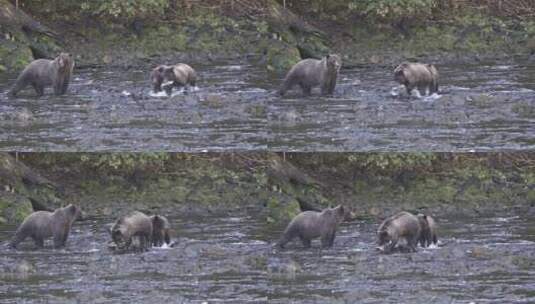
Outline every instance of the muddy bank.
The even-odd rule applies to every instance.
[[[279,225],[295,215],[305,204],[321,208],[342,203],[353,208],[359,218],[379,218],[399,210],[428,211],[440,214],[458,214],[473,215],[508,209],[529,210],[535,202],[534,176],[531,167],[534,161],[533,155],[529,153],[493,154],[414,154],[314,153],[217,153],[213,154],[149,153],[96,154],[64,153],[23,153],[18,160],[60,188],[62,203],[78,203],[92,216],[115,216],[126,210],[134,209],[165,214],[178,211],[188,214],[200,214],[222,210],[230,213],[238,209],[246,209],[267,222]],[[15,186],[14,193],[21,192]]]
[[[5,40],[9,47],[0,49],[0,58],[10,58],[0,62],[0,73],[18,70],[33,57],[50,57],[60,49],[65,49],[75,54],[79,67],[96,66],[134,66],[145,63],[188,61],[207,61],[222,59],[251,57],[266,70],[280,75],[301,58],[320,57],[330,51],[340,52],[347,67],[354,67],[362,64],[391,65],[407,59],[414,60],[428,60],[437,63],[465,62],[474,63],[486,58],[505,59],[514,55],[526,59],[535,51],[535,24],[527,18],[512,18],[483,13],[476,9],[453,11],[445,10],[444,15],[426,16],[418,22],[391,22],[362,16],[355,12],[350,13],[345,6],[334,7],[329,11],[321,12],[308,5],[292,4],[285,8],[277,1],[243,1],[235,4],[217,0],[213,6],[181,5],[153,15],[141,12],[128,16],[114,16],[92,12],[87,4],[83,10],[76,10],[72,3],[57,4],[23,3],[21,8],[37,21],[55,34],[51,37],[38,28],[29,34],[24,32],[16,18],[7,24],[0,24],[0,31],[10,38]]]

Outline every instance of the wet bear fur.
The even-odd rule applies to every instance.
[[[151,79],[154,93],[162,92],[162,85],[164,85],[164,88],[167,94],[170,95],[172,91],[173,87],[184,87],[187,89],[191,86],[196,86],[197,75],[194,69],[190,66],[186,64],[181,63],[174,65],[170,66],[164,65],[160,65],[153,69],[151,75]],[[171,84],[166,84],[167,82],[171,82]]]
[[[150,248],[152,244],[152,235],[153,231],[152,218],[138,211],[135,211],[127,215],[119,218],[110,229],[112,240],[116,245],[118,249],[123,251],[127,250],[140,251],[144,251]]]
[[[71,204],[65,207],[56,209],[52,212],[46,211],[38,211],[29,215],[18,228],[10,243],[11,247],[16,248],[18,244],[28,237],[31,237],[34,241],[37,247],[42,248],[44,245],[44,240],[50,237],[53,237],[54,248],[59,248],[65,246],[67,240],[73,223],[76,219],[81,218],[81,210],[76,206]]]
[[[312,239],[320,238],[322,247],[325,248],[332,247],[334,242],[336,231],[341,222],[345,220],[347,216],[346,210],[344,206],[340,205],[334,208],[326,208],[320,212],[314,211],[306,211],[299,214],[290,222],[276,245],[283,249],[285,245],[296,237],[298,237],[306,248],[310,248]]]
[[[417,88],[421,95],[425,95],[427,90],[432,94],[438,92],[439,82],[439,75],[435,66],[430,64],[414,63],[404,62],[394,69],[394,77],[397,82],[405,86],[408,95],[410,96],[413,89]]]
[[[152,215],[151,218],[153,228],[152,237],[152,245],[160,247],[164,244],[171,245],[170,232],[170,226],[169,222],[166,217],[159,215]]]
[[[415,252],[420,237],[421,229],[420,222],[417,216],[407,212],[400,212],[384,220],[378,229],[377,234],[378,239],[377,242],[379,249],[385,253],[392,253],[394,249],[398,249],[401,251]]]
[[[418,219],[420,224],[421,230],[419,240],[420,246],[424,247],[428,247],[433,244],[435,245],[438,243],[437,232],[437,226],[434,218],[428,215],[422,214],[418,214]]]
[[[14,97],[23,89],[30,84],[34,88],[38,96],[43,96],[45,87],[52,86],[55,95],[61,95],[65,94],[69,85],[74,65],[74,60],[71,54],[67,53],[62,53],[53,60],[43,59],[39,59],[32,62],[22,71],[11,90],[9,91],[9,95]]]
[[[293,66],[287,74],[279,91],[280,96],[284,96],[286,92],[296,85],[300,86],[304,95],[310,95],[313,87],[320,86],[322,95],[333,95],[337,80],[337,79],[342,62],[340,56],[335,54],[331,54],[320,60],[314,59],[306,59],[302,60]]]

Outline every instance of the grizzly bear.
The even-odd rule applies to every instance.
[[[54,247],[59,248],[65,246],[68,237],[73,223],[76,219],[81,218],[81,209],[74,205],[71,204],[63,208],[59,208],[52,212],[46,211],[38,211],[29,215],[18,228],[9,245],[14,248],[27,237],[31,237],[39,248],[43,248],[45,238],[53,237]]]
[[[394,69],[394,77],[397,82],[405,86],[408,95],[410,96],[413,89],[417,88],[421,95],[425,95],[427,90],[432,94],[438,92],[438,87],[439,75],[435,66],[430,64],[414,63],[404,62]]]
[[[293,66],[287,74],[281,87],[279,90],[279,95],[284,96],[286,92],[296,85],[300,86],[304,95],[310,95],[313,87],[320,86],[322,95],[332,95],[334,92],[340,68],[342,63],[339,55],[334,54],[325,56],[322,60],[313,59],[306,59],[302,60]]]
[[[21,72],[14,85],[8,94],[14,97],[23,89],[28,85],[32,85],[38,96],[42,96],[44,93],[44,88],[52,85],[55,95],[61,95],[65,94],[69,85],[71,76],[74,66],[74,60],[71,54],[66,53],[62,53],[53,60],[39,59],[32,62]]]
[[[337,229],[341,222],[347,218],[347,213],[345,208],[341,205],[334,208],[326,208],[320,212],[314,211],[304,211],[294,217],[287,227],[276,245],[283,249],[285,245],[296,237],[299,237],[304,246],[308,249],[311,245],[311,240],[319,237],[323,248],[333,247],[335,236]]]

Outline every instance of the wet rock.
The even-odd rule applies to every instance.
[[[475,95],[471,95],[466,97],[466,101],[470,104],[476,106],[480,108],[485,108],[492,107],[495,103],[495,101],[493,97],[489,95],[485,94],[479,94]]]
[[[288,280],[295,280],[298,273],[302,271],[302,267],[295,261],[293,259],[289,260],[285,260],[278,258],[269,258],[267,262],[267,269],[268,275],[272,278]]]
[[[246,107],[245,111],[253,116],[253,117],[264,118],[266,117],[266,106],[264,105],[251,105]]]
[[[369,62],[373,64],[377,64],[382,62],[381,56],[380,58],[378,55],[373,55],[369,58]]]
[[[212,108],[219,108],[223,107],[223,99],[221,95],[217,94],[209,94],[205,96],[200,100],[200,102],[201,104]]]
[[[482,246],[478,246],[473,248],[469,251],[469,255],[472,257],[479,259],[484,259],[489,257],[490,255],[489,250],[486,248]]]
[[[521,103],[514,104],[512,107],[512,111],[517,114],[521,117],[528,118],[535,118],[535,103],[531,102],[519,102]]]
[[[4,266],[0,266],[0,270],[2,270],[0,273],[0,278],[7,279],[25,280],[29,278],[33,274],[36,272],[35,266],[26,260],[23,260],[17,263],[2,263]]]
[[[26,278],[33,273],[35,273],[36,270],[34,266],[27,261],[25,260],[22,261],[16,265],[15,272],[18,277],[22,278]]]

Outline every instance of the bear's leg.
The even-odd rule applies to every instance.
[[[412,85],[406,84],[405,86],[406,88],[407,94],[410,98],[413,89],[414,87]]]
[[[43,248],[44,246],[44,239],[40,237],[35,236],[31,237],[33,238],[35,245],[39,248]]]
[[[59,248],[63,247],[65,243],[66,237],[65,238],[65,233],[56,233],[53,238],[54,246],[54,248],[58,249]]]
[[[329,242],[328,243],[329,247],[332,247],[334,244],[335,236],[336,232],[334,231],[333,231],[329,238]]]
[[[147,234],[143,236],[143,246],[145,250],[149,250],[150,249],[152,245],[152,241],[151,240],[150,235]]]
[[[311,89],[312,89],[310,85],[304,84],[300,84],[300,85],[302,89],[303,95],[307,96],[311,95]]]
[[[32,82],[32,85],[34,89],[39,97],[43,95],[44,95],[44,88],[43,86],[39,84],[34,82],[33,84]]]
[[[16,246],[23,241],[28,236],[23,231],[19,230],[20,231],[17,231],[15,235],[9,244],[9,246],[16,249]]]
[[[333,232],[329,232],[324,235],[321,236],[321,243],[323,248],[328,248],[332,247],[334,243],[335,233]]]
[[[169,244],[167,245],[171,244],[170,236],[168,231],[165,231],[164,239],[166,244]]]
[[[417,252],[417,249],[416,249],[418,242],[418,237],[413,237],[407,241],[408,248],[409,248],[411,252]]]
[[[17,93],[23,89],[27,86],[28,82],[24,76],[22,76],[18,78],[15,84],[9,92],[9,96],[16,97]]]
[[[385,253],[390,253],[394,250],[398,243],[398,238],[399,237],[395,236],[391,238],[390,243],[388,243],[385,247]]]
[[[288,90],[291,90],[294,85],[294,83],[293,78],[289,77],[287,77],[284,81],[279,90],[279,94],[280,96],[284,96]]]
[[[422,85],[418,86],[418,89],[422,97],[423,96],[429,95],[427,94],[428,86],[426,85]],[[429,90],[429,94],[430,96],[431,94],[431,90]]]
[[[310,248],[311,246],[311,240],[305,237],[301,236],[300,235],[300,239],[302,243],[305,248]]]
[[[279,240],[277,243],[277,246],[281,248],[284,248],[285,245],[293,239],[293,235],[291,235],[287,233],[285,233]]]
[[[423,237],[420,237],[419,242],[421,247],[427,247],[426,242],[427,244],[427,240],[425,236],[421,236]]]

